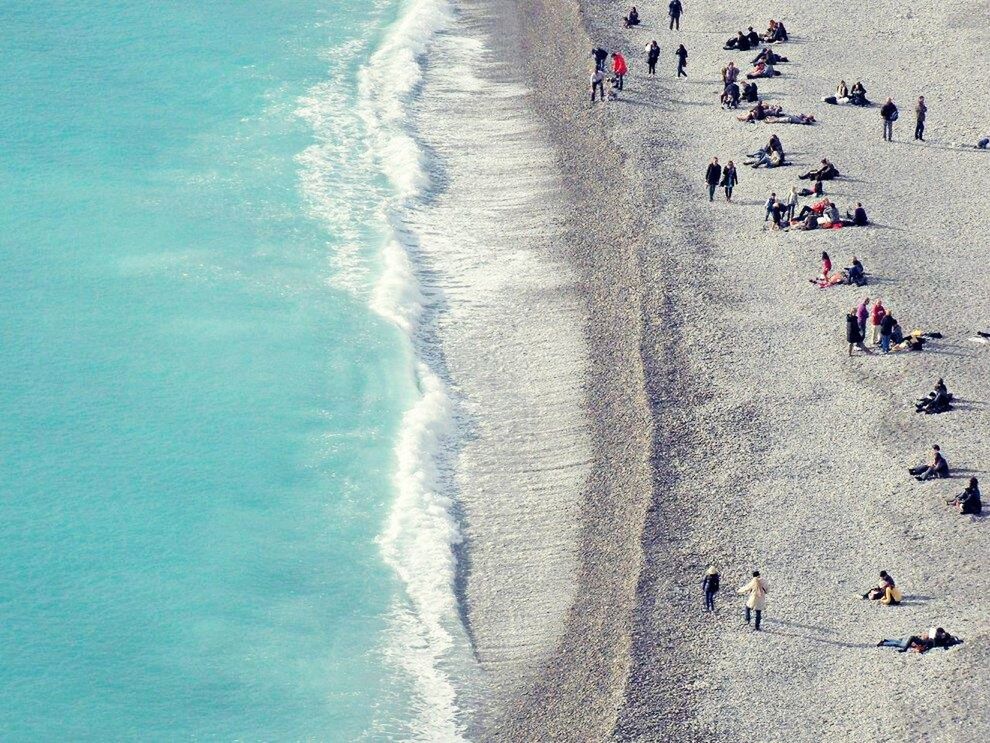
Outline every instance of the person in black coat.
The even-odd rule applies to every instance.
[[[710,202],[714,200],[714,193],[719,184],[721,178],[722,170],[717,157],[714,157],[706,169],[705,180],[708,187],[708,193]]]
[[[677,77],[683,76],[687,76],[684,70],[686,66],[688,55],[687,50],[682,43],[675,52],[675,54],[678,58]]]
[[[873,353],[863,344],[863,337],[860,330],[855,308],[846,315],[846,333],[848,345],[848,351],[850,358],[852,355],[853,347],[855,346],[865,353],[869,354]]]

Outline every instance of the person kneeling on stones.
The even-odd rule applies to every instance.
[[[893,578],[887,572],[882,570],[880,573],[880,580],[879,584],[862,595],[862,599],[877,600],[886,605],[898,605],[902,599],[902,595],[899,589],[897,589]]]

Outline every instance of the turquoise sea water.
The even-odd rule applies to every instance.
[[[0,411],[0,739],[349,739],[389,734],[407,714],[403,684],[380,658],[388,608],[401,591],[375,543],[392,499],[393,450],[401,417],[415,396],[409,351],[396,328],[369,310],[367,294],[383,239],[366,206],[381,186],[349,160],[360,152],[343,138],[359,135],[352,112],[357,73],[397,9],[389,3],[256,0],[252,2],[105,0],[101,2],[9,2],[0,11],[3,27],[0,187]]]

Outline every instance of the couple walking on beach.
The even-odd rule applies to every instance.
[[[760,631],[761,627],[762,614],[765,608],[768,587],[765,580],[761,576],[759,571],[753,571],[751,580],[737,590],[737,594],[746,595],[745,610],[745,621],[747,625],[751,624],[755,614],[754,631]],[[705,573],[702,584],[706,612],[715,613],[714,598],[720,587],[720,576],[715,566],[710,566]]]

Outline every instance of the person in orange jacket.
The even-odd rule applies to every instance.
[[[612,59],[612,70],[616,80],[616,87],[619,91],[623,90],[623,80],[625,75],[628,71],[626,61],[621,53],[617,52],[613,52],[611,55]]]

